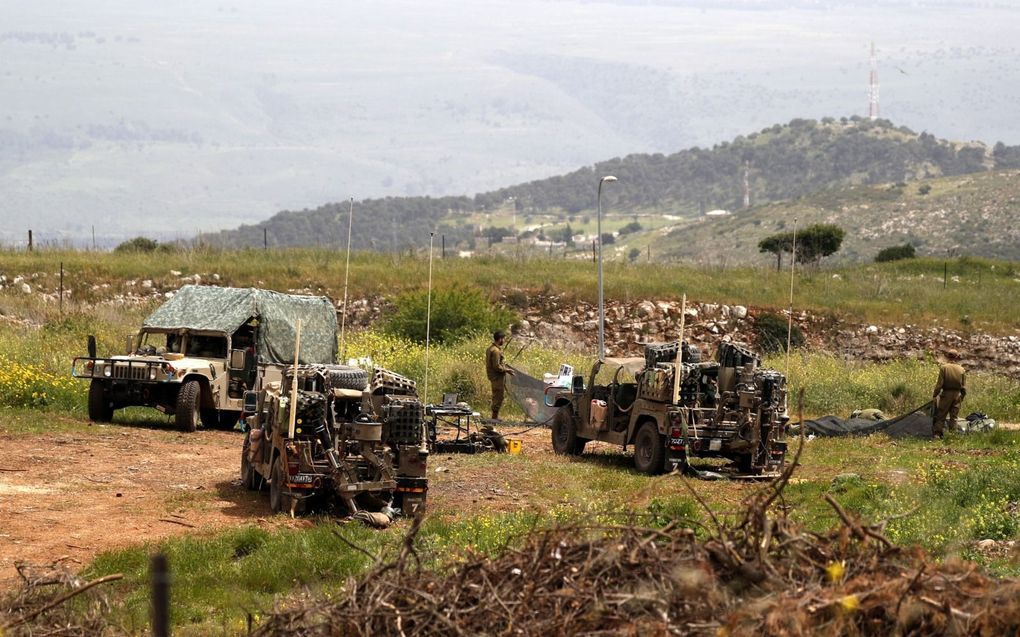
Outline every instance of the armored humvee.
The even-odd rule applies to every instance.
[[[149,406],[174,416],[178,429],[193,432],[200,421],[206,427],[233,428],[241,414],[244,391],[254,389],[257,376],[261,374],[267,381],[280,380],[283,367],[293,362],[296,322],[302,320],[301,363],[333,364],[337,351],[337,326],[335,309],[329,298],[291,295],[258,289],[187,285],[145,319],[137,335],[129,341],[125,355],[97,357],[94,339],[90,337],[88,356],[73,359],[72,376],[89,379],[88,413],[91,421],[110,422],[116,409],[131,406]]]
[[[297,368],[296,408],[292,405],[294,369],[285,369],[281,380],[264,383],[261,389],[245,394],[245,422],[249,428],[244,440],[241,457],[241,482],[252,491],[268,484],[271,509],[275,512],[301,512],[308,508],[325,509],[339,507],[347,514],[400,510],[407,516],[423,513],[427,492],[426,468],[428,452],[424,436],[424,408],[417,398],[414,381],[384,370],[375,369],[370,380],[363,370],[339,365],[302,365]]]
[[[548,403],[558,407],[552,422],[552,443],[557,454],[581,454],[587,442],[594,440],[634,447],[634,464],[638,471],[648,474],[689,468],[688,460],[693,457],[720,457],[730,459],[741,474],[760,475],[776,472],[784,465],[786,452],[785,427],[788,420],[786,378],[781,372],[760,368],[760,358],[744,346],[728,343],[719,345],[716,360],[701,362],[699,349],[685,343],[678,400],[674,402],[674,377],[679,344],[646,345],[645,358],[608,359],[595,363],[586,386],[584,376],[574,376],[573,386],[552,394]],[[596,384],[596,376],[604,366],[613,374],[609,384]],[[621,381],[621,375],[628,369],[636,381]]]

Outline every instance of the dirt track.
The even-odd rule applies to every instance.
[[[169,537],[250,524],[273,528],[309,525],[313,521],[271,515],[267,495],[246,491],[239,483],[240,433],[202,430],[188,435],[165,428],[129,424],[95,425],[62,417],[73,428],[46,434],[0,434],[0,583],[14,577],[16,560],[39,564],[63,558],[81,566],[89,563],[98,553]],[[455,474],[430,475],[430,510],[451,512],[481,500],[487,509],[517,508],[519,504],[506,497],[507,502],[487,501],[489,489],[486,470],[472,466],[459,466]],[[528,451],[542,453],[549,445],[545,429],[526,434]],[[458,458],[441,455],[430,462],[431,467],[462,465]]]

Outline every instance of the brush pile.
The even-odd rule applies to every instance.
[[[676,521],[658,529],[632,525],[563,528],[537,533],[496,559],[476,555],[445,571],[421,569],[411,533],[398,557],[357,578],[337,602],[306,601],[273,614],[256,630],[256,635],[476,635],[480,634],[725,635],[792,636],[826,634],[889,635],[1006,635],[1020,632],[1020,582],[991,579],[971,563],[930,563],[920,551],[897,548],[883,535],[883,525],[866,525],[844,511],[834,500],[828,499],[842,523],[826,535],[806,532],[784,516],[781,494],[796,462],[781,477],[748,500],[742,517],[724,525],[708,510],[712,525],[699,534]]]
[[[0,596],[0,636],[9,637],[25,635],[35,637],[90,637],[122,633],[108,625],[107,619],[109,608],[105,596],[100,593],[99,585],[120,579],[121,575],[110,575],[88,582],[82,580],[60,560],[44,567],[20,563],[16,565],[20,583]],[[80,603],[73,608],[67,602],[76,597]]]

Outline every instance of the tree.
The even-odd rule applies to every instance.
[[[771,235],[761,240],[758,245],[760,252],[767,252],[775,254],[777,258],[777,271],[782,269],[782,256],[784,252],[790,252],[793,242],[793,237],[791,232],[784,232]]]
[[[875,262],[887,262],[905,259],[912,259],[917,255],[914,246],[909,243],[896,246],[892,246],[885,248],[878,253],[875,258]]]
[[[920,185],[918,189],[918,193],[923,196],[929,194],[932,188],[930,184],[925,183]]]
[[[640,249],[636,247],[632,247],[628,253],[628,259],[631,263],[635,262],[641,253]]]
[[[601,241],[602,245],[611,245],[615,243],[615,237],[610,233],[603,233],[601,236]]]
[[[815,224],[805,228],[802,232],[797,233],[797,260],[801,262],[818,262],[824,257],[833,254],[839,250],[846,232],[841,228],[833,224]]]
[[[845,231],[841,228],[832,224],[815,224],[796,232],[796,260],[800,263],[815,262],[838,251],[845,236]],[[781,268],[783,253],[792,252],[794,241],[794,232],[784,232],[771,235],[760,241],[758,245],[760,252],[767,252],[777,255],[777,270]]]

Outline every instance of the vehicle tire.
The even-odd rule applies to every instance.
[[[104,382],[97,379],[93,379],[90,385],[88,397],[88,414],[91,421],[98,422],[111,422],[115,411],[109,396],[109,390]]]
[[[225,430],[229,431],[234,429],[240,419],[241,412],[228,410],[221,410],[219,413],[219,428]]]
[[[227,410],[219,410],[212,408],[205,408],[200,410],[201,420],[203,426],[208,429],[232,430],[239,420],[240,414],[239,412]]]
[[[289,509],[290,501],[290,496],[285,493],[286,489],[284,485],[285,477],[283,463],[279,455],[276,455],[272,462],[270,473],[270,504],[271,510],[275,513],[283,512]]]
[[[360,368],[341,365],[329,365],[325,370],[325,375],[327,376],[332,387],[342,389],[364,390],[368,384],[368,373]]]
[[[664,437],[659,433],[657,424],[650,420],[643,423],[639,428],[634,441],[634,459],[635,467],[639,472],[650,475],[660,474],[664,469],[665,445]]]
[[[572,408],[566,405],[559,408],[555,414],[552,423],[552,445],[555,453],[565,455],[578,455],[582,453],[585,445],[588,441],[578,437]]]
[[[179,390],[175,408],[175,422],[178,429],[185,432],[194,432],[200,419],[200,408],[201,386],[197,380],[192,380],[184,383]]]
[[[245,434],[242,450],[240,466],[240,476],[242,485],[248,490],[257,490],[259,485],[260,477],[253,467],[250,462],[249,455],[251,445],[250,436],[250,432]]]

